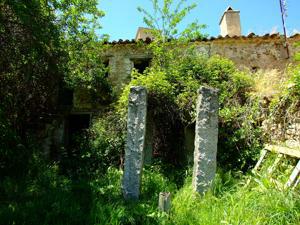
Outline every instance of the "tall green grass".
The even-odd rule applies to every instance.
[[[175,195],[171,216],[170,215],[171,224],[201,224],[205,225],[228,224],[260,224],[280,225],[289,224],[300,224],[300,202],[299,195],[293,192],[288,191],[284,192],[273,188],[269,188],[260,183],[251,188],[244,187],[241,183],[221,195],[217,196],[213,191],[209,192],[203,196],[200,196],[193,193],[190,183],[183,188]]]
[[[295,160],[285,157],[282,161],[272,173],[268,173],[268,169],[273,163],[277,155],[272,153],[268,155],[267,159],[263,163],[263,165],[256,176],[244,176],[242,175],[234,176],[230,173],[223,173],[219,171],[215,179],[213,187],[209,192],[202,196],[196,194],[192,191],[190,178],[184,187],[174,195],[172,211],[170,217],[170,224],[201,224],[205,225],[226,224],[240,224],[251,225],[255,224],[259,225],[264,224],[274,225],[295,224],[300,224],[300,201],[299,188],[295,190],[287,189],[283,188],[295,164]],[[249,178],[251,182],[247,186],[246,184]]]
[[[298,191],[287,190],[283,191],[276,188],[267,176],[255,177],[248,186],[245,186],[246,177],[234,174],[218,172],[212,189],[203,196],[193,193],[191,186],[191,176],[187,177],[185,185],[178,189],[175,183],[166,178],[156,167],[151,167],[144,170],[140,200],[136,202],[127,202],[122,199],[121,186],[122,171],[110,167],[105,174],[100,174],[89,180],[73,180],[58,174],[55,167],[47,169],[34,180],[29,180],[16,184],[9,180],[1,182],[2,190],[7,190],[0,200],[0,224],[49,225],[73,225],[138,224],[147,224],[151,225],[160,224],[178,225],[199,224],[207,225],[228,224],[268,224],[273,225],[300,224],[300,201]],[[170,191],[172,195],[172,206],[170,214],[159,212],[157,208],[158,196],[160,191]]]

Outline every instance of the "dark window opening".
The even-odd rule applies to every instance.
[[[75,176],[80,170],[80,165],[73,162],[80,162],[81,159],[87,143],[87,130],[90,126],[90,122],[91,118],[89,113],[82,113],[80,114],[71,114],[66,117],[65,122],[65,147],[60,153],[60,163],[62,170],[62,172],[70,175]]]
[[[90,119],[90,114],[73,114],[69,115],[66,122],[67,122],[66,139],[66,144],[69,149],[76,149],[80,145],[83,137],[86,131],[90,126],[90,122],[91,118]]]
[[[58,98],[59,105],[66,106],[72,106],[73,104],[73,98],[74,90],[70,88],[64,87],[66,86],[61,86],[59,89],[59,100]]]
[[[150,66],[150,63],[151,59],[149,58],[145,58],[143,59],[134,59],[132,60],[134,64],[134,68],[138,70],[137,71],[140,73],[143,73],[144,72],[146,68]]]

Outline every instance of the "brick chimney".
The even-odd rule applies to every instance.
[[[240,11],[233,10],[232,7],[229,6],[225,11],[223,14],[219,23],[221,31],[221,36],[225,37],[227,35],[231,37],[236,36],[241,36],[241,30],[240,15]]]

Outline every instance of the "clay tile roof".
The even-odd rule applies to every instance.
[[[280,34],[278,33],[274,33],[270,35],[271,38],[280,37]]]
[[[245,40],[254,38],[269,39],[279,38],[282,36],[278,33],[270,34],[269,33],[259,36],[261,35],[256,35],[256,34],[252,32],[245,36],[246,35],[240,36],[235,36],[231,37],[227,35],[224,37],[220,35],[216,37],[212,36],[211,37],[199,38],[196,39],[191,41],[191,42],[200,41],[207,42],[217,40],[236,40],[241,39]],[[129,40],[124,40],[120,39],[117,41],[105,42],[105,44],[117,45],[118,44],[134,44],[138,42],[141,42],[147,44],[151,43],[153,41],[149,38],[145,39],[147,40],[143,40],[141,39],[137,41],[135,39]],[[300,34],[298,33],[288,37],[291,38],[300,38]]]
[[[256,36],[255,33],[252,32],[247,35],[248,38],[252,38]]]
[[[291,38],[295,38],[300,37],[300,33],[296,33],[291,36],[289,37]]]

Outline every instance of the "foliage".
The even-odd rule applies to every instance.
[[[264,186],[262,183],[256,185],[252,188],[244,188],[242,183],[232,187],[228,190],[218,197],[212,192],[202,196],[195,196],[192,191],[189,185],[186,186],[177,193],[173,201],[173,207],[171,215],[171,224],[279,224],[296,224],[300,221],[298,209],[300,203],[295,192],[283,192],[273,188]]]
[[[172,165],[185,166],[185,160],[184,131],[186,127],[193,126],[195,122],[195,114],[197,91],[201,85],[210,86],[219,89],[220,113],[219,151],[218,162],[223,165],[227,165],[227,169],[241,169],[246,170],[253,162],[261,146],[261,133],[259,127],[258,100],[250,97],[249,93],[253,85],[253,80],[248,73],[237,70],[230,60],[217,56],[208,57],[203,53],[199,53],[199,49],[191,41],[191,37],[184,36],[184,32],[178,33],[178,25],[183,19],[196,5],[192,5],[181,8],[186,1],[180,1],[176,7],[172,8],[173,1],[165,1],[160,5],[159,1],[152,1],[154,10],[152,14],[143,9],[138,10],[145,15],[144,21],[153,31],[154,39],[147,47],[153,55],[151,66],[141,74],[136,71],[132,71],[132,80],[125,88],[118,101],[117,110],[125,121],[129,90],[131,85],[144,85],[148,90],[148,118],[154,126],[153,131],[153,150],[156,156],[159,156]],[[191,25],[184,28],[188,30],[192,29],[191,34],[199,34],[200,25],[195,27]]]
[[[59,167],[56,165],[47,166],[40,161],[35,163],[40,166],[23,180],[16,181],[9,178],[0,181],[1,193],[5,194],[5,199],[1,199],[0,204],[0,224],[53,224],[57,225],[62,224],[66,225],[73,224],[159,224],[164,215],[157,211],[157,197],[160,191],[174,191],[174,186],[154,169],[145,170],[142,182],[144,188],[139,202],[125,202],[121,193],[121,180],[122,172],[112,167],[90,180],[72,180],[60,174]]]
[[[36,126],[37,122],[43,120],[48,114],[53,112],[55,102],[53,98],[55,98],[58,81],[62,76],[63,66],[66,61],[66,54],[60,47],[59,34],[56,26],[53,22],[54,18],[53,14],[48,14],[47,5],[42,1],[28,1],[24,2],[16,1],[2,1],[0,4],[0,17],[1,21],[0,25],[1,53],[0,66],[1,70],[0,83],[0,107],[5,116],[20,136],[24,138],[26,131],[29,127]]]
[[[291,68],[291,72],[290,70],[291,76],[288,85],[289,90],[292,95],[293,92],[293,95],[300,96],[300,64],[299,64],[293,68]]]
[[[96,29],[100,29],[99,20],[104,14],[97,7],[97,1],[57,0],[40,1],[42,0],[14,1],[0,1],[0,39],[1,43],[0,52],[0,93],[1,135],[1,174],[10,175],[22,172],[26,173],[28,161],[33,153],[32,142],[36,142],[47,123],[51,123],[53,119],[58,113],[58,101],[60,92],[59,88],[64,81],[69,87],[85,89],[98,101],[107,102],[111,93],[111,89],[105,77],[107,70],[103,64],[100,55],[103,49],[101,41],[106,38],[96,36]]]
[[[241,170],[245,172],[254,165],[257,158],[259,152],[263,144],[262,133],[260,126],[260,112],[259,103],[257,99],[249,99],[248,102],[241,106],[239,105],[233,105],[232,107],[229,105],[220,110],[219,115],[220,121],[219,126],[218,155],[217,157],[223,169],[234,169]]]
[[[179,190],[154,167],[147,168],[143,171],[142,190],[139,202],[125,202],[121,193],[121,183],[122,171],[112,167],[108,168],[106,172],[102,173],[90,180],[72,180],[60,174],[58,165],[45,166],[37,156],[32,163],[40,168],[32,169],[31,176],[27,176],[25,180],[14,181],[8,178],[0,181],[1,193],[5,193],[5,199],[0,200],[0,224],[61,224],[151,224],[255,224],[297,224],[299,220],[299,194],[295,191],[279,191],[268,181],[261,178],[255,178],[249,187],[244,187],[244,179],[239,176],[234,175],[229,172],[225,173],[218,171],[212,190],[203,196],[196,195],[191,188],[191,177],[187,178],[186,186]],[[170,215],[158,211],[157,207],[158,195],[160,191],[168,191],[172,193],[172,206]],[[238,181],[236,177],[240,177]]]
[[[169,60],[170,67],[159,67],[155,64],[146,70],[144,74],[140,74],[135,71],[132,74],[132,80],[125,88],[118,102],[117,109],[124,119],[126,118],[127,101],[130,86],[137,85],[145,86],[148,90],[148,116],[153,120],[157,130],[153,146],[155,146],[154,150],[173,164],[179,159],[178,161],[184,162],[183,145],[183,133],[184,127],[194,124],[197,93],[198,88],[202,85],[210,86],[220,90],[219,98],[220,104],[220,115],[219,150],[218,159],[220,164],[227,165],[228,170],[233,168],[246,170],[253,162],[261,145],[259,123],[257,120],[259,116],[258,100],[250,98],[249,93],[252,87],[253,83],[251,76],[244,72],[237,70],[234,65],[230,60],[215,56],[209,58],[198,53],[195,49],[191,48],[177,56],[173,55]],[[179,130],[183,131],[175,134],[174,132]],[[177,143],[173,145],[169,143]]]
[[[287,77],[285,73],[283,74],[279,71],[277,69],[273,69],[268,71],[258,70],[254,75],[254,83],[253,92],[252,94],[261,98],[261,99],[266,98],[270,99],[273,96],[281,92],[282,88],[284,88],[284,85],[286,81]]]
[[[7,177],[0,182],[1,195],[0,208],[0,216],[1,220],[0,224],[30,224],[34,225],[41,224],[87,224],[88,220],[87,216],[91,207],[92,195],[89,185],[86,180],[73,181],[66,177],[59,174],[60,173],[58,165],[54,164],[53,165],[45,164],[38,154],[36,154],[31,158],[29,168],[31,169],[20,179],[14,179]]]
[[[157,199],[160,191],[171,191],[175,190],[173,185],[165,178],[160,174],[159,174],[155,168],[148,168],[143,171],[142,186],[142,190],[139,202],[126,202],[123,200],[121,195],[120,180],[122,173],[111,168],[109,170],[114,177],[115,178],[106,177],[110,179],[100,181],[104,186],[111,187],[108,189],[101,189],[97,192],[98,200],[95,205],[93,222],[96,224],[160,224],[160,221],[163,215],[157,211]],[[97,186],[102,186],[98,182]]]
[[[106,78],[107,70],[103,60],[102,54],[105,49],[103,42],[107,41],[108,37],[107,35],[100,36],[95,32],[100,29],[99,19],[104,16],[104,12],[97,8],[98,1],[94,0],[90,1],[76,1],[78,0],[66,1],[56,0],[51,2],[52,10],[55,10],[56,20],[59,27],[61,34],[60,40],[63,48],[68,54],[68,58],[67,67],[68,73],[66,73],[65,80],[70,87],[75,88],[84,88],[88,90],[94,99],[101,101],[110,96],[112,90]]]
[[[1,142],[0,149],[0,177],[5,178],[3,177],[10,176],[17,179],[23,176],[26,172],[28,168],[27,165],[30,154],[30,150],[20,143],[20,137],[18,136],[3,112],[2,112],[0,107],[0,144]]]
[[[123,154],[125,143],[125,134],[124,130],[125,124],[116,117],[113,112],[105,113],[102,117],[96,119],[86,135],[83,139],[79,139],[79,147],[80,157],[79,161],[82,166],[75,166],[83,172],[85,176],[89,176],[98,175],[99,171],[104,173],[110,166],[118,166],[123,164]]]
[[[145,24],[151,29],[156,41],[161,42],[165,42],[169,39],[181,39],[190,40],[202,37],[200,30],[206,27],[200,24],[196,21],[189,24],[181,31],[179,30],[179,26],[182,21],[197,5],[195,2],[189,5],[185,5],[188,0],[181,0],[177,2],[173,0],[165,0],[161,1],[157,0],[151,0],[153,11],[151,13],[144,9],[138,6],[138,11],[144,15],[143,19]]]
[[[3,112],[19,135],[24,139],[27,131],[38,126],[56,112],[58,89],[59,84],[64,80],[72,87],[78,86],[88,89],[100,98],[104,92],[109,92],[110,88],[105,77],[106,70],[100,59],[102,47],[101,43],[95,32],[99,27],[98,19],[104,15],[102,11],[97,8],[97,1],[58,0],[40,1],[42,0],[18,1],[4,1],[0,2],[1,12],[0,17],[1,21],[0,25],[1,55],[0,65],[1,69],[0,96],[0,106]]]
[[[296,61],[300,61],[300,52],[296,52],[294,57]],[[299,47],[300,46],[300,42],[296,42],[298,43],[295,43],[295,47]]]
[[[153,54],[152,66],[158,69],[162,67],[168,73],[167,69],[171,66],[172,59],[182,53],[180,48],[191,44],[190,41],[203,38],[204,36],[201,31],[206,26],[195,21],[185,26],[180,30],[179,27],[180,24],[184,19],[197,5],[196,3],[186,4],[187,0],[180,0],[177,2],[173,0],[165,0],[161,1],[155,0],[151,0],[152,4],[153,12],[149,12],[141,7],[138,7],[138,11],[144,15],[144,23],[149,27],[152,34],[154,38],[150,44],[146,46]]]

